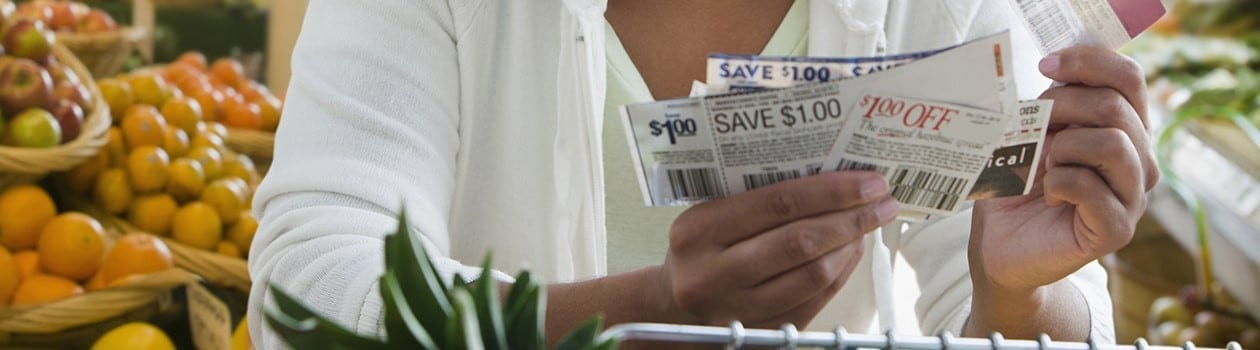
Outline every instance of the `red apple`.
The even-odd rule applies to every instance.
[[[78,23],[91,10],[85,5],[68,1],[58,1],[50,4],[52,15],[49,25],[52,30],[57,31],[74,31]]]
[[[55,84],[51,95],[50,104],[50,108],[56,106],[60,101],[65,100],[71,101],[80,106],[88,106],[90,101],[90,94],[87,88],[80,84],[63,81]]]
[[[3,42],[7,54],[23,58],[28,58],[37,61],[46,61],[50,54],[51,47],[55,41],[55,37],[45,26],[43,22],[27,19],[20,19],[7,27],[4,33]]]
[[[34,107],[43,107],[51,98],[53,86],[52,79],[49,73],[32,60],[19,58],[14,60],[0,70],[0,106],[6,113],[14,113]]]
[[[60,144],[61,136],[61,129],[55,117],[47,111],[40,108],[31,108],[15,116],[10,123],[5,139],[6,144],[20,147],[41,148],[49,148]]]
[[[69,100],[59,100],[50,111],[58,123],[61,133],[60,143],[63,144],[78,137],[85,117],[84,111],[80,105]]]
[[[15,10],[11,17],[13,19],[31,19],[41,21],[46,23],[52,21],[53,13],[48,1],[31,1],[16,6]]]
[[[97,33],[112,32],[118,30],[118,25],[109,14],[99,9],[91,9],[78,24],[77,30],[81,33]]]
[[[42,65],[48,70],[53,79],[54,84],[60,84],[64,82],[69,82],[77,84],[81,84],[82,82],[79,76],[73,71],[54,58]]]

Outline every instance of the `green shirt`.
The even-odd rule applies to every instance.
[[[650,91],[619,40],[611,25],[606,24],[607,93],[604,117],[603,139],[604,176],[606,203],[605,207],[608,251],[608,273],[619,273],[662,262],[668,248],[668,231],[672,221],[687,207],[647,207],[643,203],[630,152],[618,109],[623,105],[653,101]],[[778,56],[803,56],[807,53],[808,0],[797,0],[790,8],[779,27],[760,54]]]

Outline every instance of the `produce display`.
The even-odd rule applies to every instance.
[[[107,213],[125,218],[135,228],[197,248],[239,258],[247,255],[257,223],[249,211],[253,190],[261,178],[251,159],[226,147],[223,140],[228,135],[225,124],[261,128],[266,121],[278,123],[278,99],[260,85],[245,78],[234,61],[222,59],[207,67],[205,58],[196,53],[188,53],[170,65],[99,80],[98,84],[114,116],[115,125],[109,130],[110,142],[95,156],[66,174],[67,185],[72,190],[89,197]]]
[[[107,13],[99,9],[92,8],[84,3],[72,1],[35,0],[16,5],[15,16],[41,21],[51,30],[61,33],[109,33],[118,31],[119,27],[115,20]]]
[[[4,305],[29,306],[52,302],[126,283],[132,279],[173,267],[173,260],[168,247],[160,240],[146,233],[130,233],[107,245],[106,232],[100,222],[88,215],[72,211],[59,213],[51,196],[42,188],[32,185],[19,185],[0,191],[0,294],[0,310]]]
[[[1260,349],[1260,325],[1234,302],[1231,296],[1220,288],[1214,288],[1213,297],[1209,299],[1200,288],[1186,287],[1179,296],[1165,296],[1157,299],[1152,303],[1150,313],[1151,327],[1147,337],[1152,343],[1159,344],[1179,345],[1189,341],[1201,346],[1224,347],[1230,341],[1237,341],[1245,349]]]
[[[36,13],[52,14],[52,6],[32,14],[34,7],[23,5],[14,10],[12,4],[0,4],[0,11],[4,16],[3,32],[0,37],[4,55],[0,57],[0,116],[0,136],[0,143],[6,146],[36,148],[48,148],[57,146],[75,139],[80,133],[86,115],[91,112],[90,92],[73,70],[68,69],[52,55],[51,50],[56,40],[46,21],[34,17],[45,17]]]

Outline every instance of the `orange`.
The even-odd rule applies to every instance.
[[[169,84],[173,84],[177,88],[179,83],[187,79],[202,75],[203,73],[193,66],[186,63],[178,62],[173,62],[161,70],[160,74]]]
[[[22,279],[19,266],[16,263],[13,256],[9,253],[7,249],[0,247],[0,308],[7,305],[18,287]]]
[[[129,233],[118,240],[106,256],[102,266],[101,272],[105,284],[111,284],[132,275],[141,275],[165,270],[174,267],[172,255],[166,243],[150,234],[142,233]]]
[[[188,51],[177,57],[175,61],[177,63],[184,63],[201,71],[206,71],[208,64],[207,58],[202,53],[195,51]]]
[[[130,149],[134,149],[138,147],[147,145],[152,146],[162,146],[165,140],[165,130],[167,126],[166,121],[157,108],[147,105],[134,105],[128,108],[123,116],[122,126],[123,138]]]
[[[218,179],[222,175],[223,159],[221,152],[211,147],[201,146],[192,148],[187,155],[187,157],[196,160],[201,164],[203,172],[207,181]]]
[[[261,108],[255,103],[244,100],[242,96],[225,98],[221,106],[221,118],[224,125],[232,127],[254,130],[259,130],[262,126]]]
[[[99,269],[104,253],[104,229],[98,221],[81,213],[69,212],[60,215],[46,225],[42,231],[37,250],[41,257],[40,262],[41,268],[49,273],[79,281],[87,280]]]
[[[95,274],[84,284],[84,288],[89,292],[95,291],[107,288],[109,285],[105,282],[104,278],[104,274],[99,271]]]
[[[72,191],[83,194],[90,193],[93,185],[97,177],[106,169],[110,166],[109,155],[107,150],[102,149],[97,154],[71,169],[66,174],[67,184]]]
[[[246,199],[245,189],[226,178],[214,181],[207,185],[201,194],[199,201],[213,207],[223,224],[230,225],[236,222],[243,207]]]
[[[229,241],[220,241],[215,250],[216,253],[227,256],[235,258],[242,258],[241,251],[236,245]]]
[[[97,81],[98,87],[106,101],[114,118],[115,125],[119,122],[118,116],[122,116],[128,107],[135,103],[135,99],[130,87],[131,86],[115,78],[105,78]]]
[[[162,105],[160,112],[166,119],[170,125],[176,126],[191,135],[195,133],[197,122],[201,121],[203,117],[202,109],[199,102],[195,98],[187,97],[172,98]]]
[[[173,216],[178,207],[176,200],[169,194],[160,193],[151,195],[139,197],[134,200],[128,213],[128,221],[140,229],[153,234],[165,236],[169,233]]]
[[[252,101],[260,107],[261,130],[271,132],[275,132],[278,127],[281,116],[282,104],[281,100],[273,96],[264,96]]]
[[[228,130],[226,126],[218,122],[212,121],[207,121],[198,124],[198,133],[212,133],[222,138],[226,138],[228,134]]]
[[[225,155],[223,163],[222,176],[226,178],[238,178],[244,180],[248,186],[256,185],[261,176],[258,173],[255,165],[247,155],[228,152]]]
[[[227,234],[228,240],[238,247],[245,253],[249,252],[251,245],[259,224],[250,211],[246,210],[240,213],[236,223],[231,226]]]
[[[209,73],[212,79],[229,86],[237,86],[246,80],[243,67],[240,63],[233,59],[229,58],[221,58],[214,61],[210,68]]]
[[[127,81],[135,97],[135,103],[153,106],[161,106],[173,93],[172,88],[167,81],[157,74],[150,72],[132,74]]]
[[[202,109],[202,114],[203,120],[210,121],[216,121],[220,119],[219,107],[224,98],[220,92],[211,90],[206,90],[204,91],[198,91],[189,93],[190,96],[197,101]]]
[[[39,256],[37,252],[29,250],[25,250],[13,254],[13,260],[18,269],[18,273],[21,280],[29,279],[32,276],[43,273],[39,265]],[[2,264],[0,264],[0,270],[3,270]]]
[[[53,302],[74,296],[83,294],[83,288],[71,280],[61,277],[53,275],[37,275],[29,279],[20,283],[17,288],[13,296],[12,305],[16,306],[23,305],[32,305]]]
[[[40,232],[57,214],[57,209],[52,199],[46,191],[36,185],[16,185],[0,193],[0,243],[12,250],[21,250],[34,248],[39,239]]]
[[[206,75],[197,75],[195,76],[188,77],[181,81],[177,82],[177,88],[186,95],[190,96],[205,92],[216,91],[213,84]]]
[[[222,223],[215,209],[205,203],[197,202],[192,202],[185,205],[175,212],[172,230],[172,235],[175,240],[193,247],[205,250],[214,250],[222,239]]]
[[[117,327],[104,334],[94,342],[90,350],[175,350],[175,346],[168,336],[159,328],[150,324],[141,322],[132,322]]]
[[[112,168],[103,172],[97,179],[93,189],[93,198],[96,204],[108,213],[115,215],[119,215],[126,211],[133,199],[134,194],[129,183],[126,172],[120,168]]]
[[[149,193],[159,191],[165,188],[169,177],[168,170],[170,163],[169,157],[162,148],[151,146],[143,146],[134,149],[129,155],[126,169],[132,189],[137,193]]]
[[[128,147],[127,146],[124,139],[122,130],[118,127],[110,127],[108,131],[108,140],[104,148],[101,152],[107,152],[109,155],[109,164],[112,166],[121,166],[125,161]]]
[[[168,125],[165,135],[165,139],[163,147],[170,157],[175,158],[183,156],[187,153],[190,147],[190,140],[188,134],[182,129]]]
[[[181,203],[193,200],[199,197],[206,184],[206,178],[201,163],[196,160],[188,158],[180,158],[171,163],[169,172],[170,176],[170,180],[167,186],[167,192],[176,200]]]

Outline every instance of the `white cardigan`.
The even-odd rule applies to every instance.
[[[311,0],[292,60],[293,74],[284,115],[276,139],[274,163],[255,196],[254,209],[262,221],[249,258],[254,285],[250,300],[250,326],[258,344],[270,349],[280,344],[266,328],[260,310],[272,307],[266,285],[274,282],[353,330],[380,334],[381,306],[376,280],[382,271],[382,236],[395,228],[395,212],[405,203],[412,230],[421,234],[442,273],[472,273],[486,252],[494,252],[495,269],[511,273],[527,268],[547,282],[573,281],[603,275],[606,264],[601,136],[605,80],[603,0],[494,1],[456,0]],[[904,234],[886,229],[881,245],[869,234],[865,258],[835,300],[812,325],[819,329],[841,324],[852,330],[868,329],[877,307],[888,317],[890,258],[899,251],[916,270],[922,296],[915,307],[925,333],[959,332],[969,312],[971,288],[966,254],[970,212],[913,227]],[[810,55],[859,56],[937,48],[1010,28],[1014,18],[1006,0],[892,1],[816,0],[810,5]],[[1105,273],[1094,263],[1071,277],[1091,308],[1091,335],[1103,343],[1114,338]],[[1015,46],[1021,98],[1034,97],[1047,85],[1036,72],[1036,49]],[[1015,42],[1030,42],[1017,34]]]

